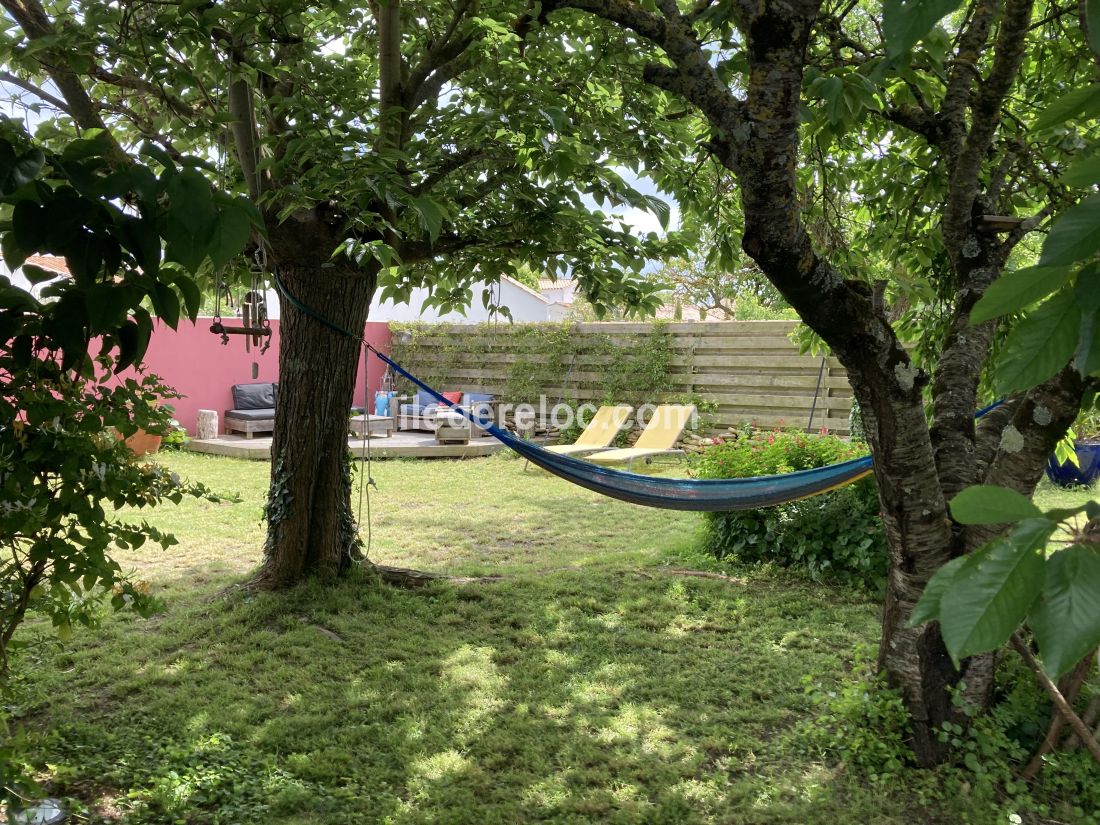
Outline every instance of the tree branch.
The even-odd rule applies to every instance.
[[[974,461],[979,479],[988,476],[989,466],[997,453],[1004,428],[1013,418],[1019,405],[1024,400],[1022,395],[1006,400],[998,407],[988,413],[977,422],[975,440]]]
[[[38,52],[36,58],[61,94],[67,105],[66,111],[79,128],[86,129],[101,129],[106,132],[116,162],[125,160],[125,153],[107,128],[96,107],[71,67],[65,54],[52,48]],[[0,4],[12,16],[29,40],[33,41],[56,34],[54,27],[39,0],[0,0]]]
[[[957,260],[963,245],[971,235],[974,209],[979,189],[982,167],[1000,123],[1002,106],[1007,95],[1014,84],[1025,53],[1026,41],[1034,0],[1007,0],[996,44],[993,66],[987,79],[981,84],[971,118],[971,126],[959,154],[953,164],[949,193],[943,215],[943,233],[949,254]]]
[[[433,241],[421,239],[403,242],[400,249],[402,263],[407,264],[422,263],[441,255],[454,253],[476,246],[497,249],[519,248],[527,241],[522,238],[511,238],[489,243],[484,242],[486,235],[494,230],[511,228],[513,223],[502,223],[482,228],[477,234],[463,235],[455,233],[442,234]]]
[[[463,20],[474,7],[472,0],[461,0],[455,9],[452,17],[441,38],[431,44],[416,67],[411,70],[403,85],[402,94],[405,109],[410,113],[427,100],[437,95],[444,84],[455,76],[456,67],[452,65],[475,41],[474,35],[456,36]]]
[[[402,95],[401,16],[400,0],[379,0],[377,11],[378,23],[378,44],[380,103],[379,119],[380,125],[379,149],[400,149],[404,120]]]
[[[1087,385],[1071,363],[1054,377],[1029,391],[1015,407],[1011,423],[996,433],[997,446],[984,477],[977,478],[976,482],[1004,486],[1030,497],[1049,457],[1076,417]],[[965,550],[975,549],[998,535],[998,526],[970,526],[965,529]]]
[[[411,188],[411,192],[415,197],[431,191],[437,184],[456,172],[480,160],[490,157],[490,153],[481,146],[469,146],[464,149],[445,156],[436,167],[423,176],[420,182]]]
[[[942,122],[948,146],[953,148],[962,146],[966,134],[965,117],[972,87],[980,78],[978,64],[999,8],[999,0],[977,0],[971,10],[969,23],[960,34],[959,43],[948,79],[947,87],[939,115]]]
[[[119,88],[146,93],[162,101],[177,115],[184,118],[192,118],[196,114],[195,109],[157,84],[151,83],[139,78],[123,76],[94,65],[87,71],[90,76],[97,80]]]
[[[1028,646],[1019,633],[1014,633],[1011,639],[1012,646],[1017,651],[1051,699],[1058,713],[1062,715],[1075,733],[1086,746],[1096,761],[1100,764],[1100,745],[1079,716],[1075,713],[1058,688],[1041,667]]]
[[[67,103],[59,98],[49,93],[32,83],[6,71],[0,71],[0,80],[9,83],[25,90],[38,97],[64,113],[72,116]]]

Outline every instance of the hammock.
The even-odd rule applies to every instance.
[[[565,480],[607,496],[636,504],[665,509],[712,512],[729,511],[775,506],[824,493],[869,475],[873,469],[870,455],[823,467],[777,475],[735,479],[686,479],[655,477],[612,469],[547,450],[536,444],[518,437],[469,411],[455,407],[438,392],[408,372],[390,358],[368,345],[368,349],[395,371],[438,400],[441,405],[451,407],[532,463]]]

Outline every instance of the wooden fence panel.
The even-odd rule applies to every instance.
[[[559,382],[566,386],[543,386],[540,391],[554,404],[557,400],[602,401],[604,370],[620,358],[608,352],[608,346],[630,348],[638,345],[639,337],[659,332],[670,335],[669,396],[693,394],[718,406],[708,419],[716,431],[741,423],[755,423],[762,426],[794,426],[847,434],[852,391],[839,360],[800,354],[789,338],[797,325],[790,321],[663,323],[575,323],[570,335],[593,338],[592,352],[586,352],[582,340]],[[432,353],[448,352],[446,375],[437,379],[443,391],[466,390],[504,396],[514,370],[547,359],[536,337],[521,335],[524,325],[474,325],[440,324],[413,330],[416,346],[410,348],[404,366],[415,374],[437,376],[442,364]],[[397,345],[394,354],[400,360],[403,353]]]

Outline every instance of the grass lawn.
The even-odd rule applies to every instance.
[[[258,563],[268,464],[190,455],[166,455],[162,461],[174,471],[242,497],[241,503],[187,502],[146,514],[151,523],[176,533],[179,546],[118,554],[167,599],[167,611],[147,621],[127,615],[109,616],[98,631],[81,630],[63,647],[39,627],[41,641],[21,658],[22,714],[56,794],[82,799],[88,821],[211,823],[813,823],[1006,822],[964,794],[943,810],[922,805],[918,787],[865,787],[805,745],[795,726],[814,713],[802,679],[829,687],[842,679],[857,647],[878,637],[877,604],[859,593],[758,570],[739,579],[691,577],[682,571],[707,567],[696,549],[700,517],[616,503],[501,457],[469,461],[376,461],[371,555],[376,561],[466,576],[503,575],[500,580],[406,591],[383,587],[361,574],[329,589],[309,584],[289,593],[249,596],[231,587]]]

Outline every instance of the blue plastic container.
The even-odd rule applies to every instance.
[[[374,401],[374,414],[380,416],[390,416],[391,399],[397,394],[393,392],[376,391]]]
[[[1093,484],[1100,475],[1100,443],[1075,442],[1075,450],[1080,466],[1075,468],[1071,463],[1059,464],[1053,455],[1048,459],[1046,474],[1051,481],[1062,487],[1088,486]]]

